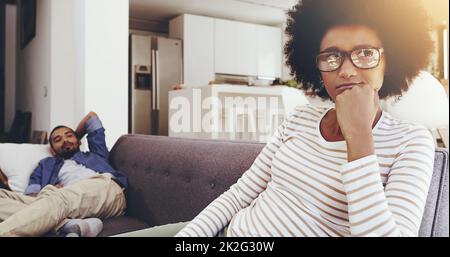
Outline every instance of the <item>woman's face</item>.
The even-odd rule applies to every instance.
[[[323,82],[329,96],[335,101],[337,95],[354,86],[360,84],[368,84],[377,91],[382,87],[386,65],[384,55],[381,51],[381,59],[379,63],[375,68],[367,69],[356,68],[348,56],[344,58],[342,65],[336,71],[326,72],[321,71]],[[383,47],[381,41],[375,31],[363,25],[343,25],[333,27],[326,32],[321,42],[320,48],[320,52],[337,51],[350,53],[352,50],[363,49],[370,47],[379,49]]]

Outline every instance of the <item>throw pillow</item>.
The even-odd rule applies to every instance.
[[[41,159],[51,156],[49,145],[20,144],[12,144],[9,143],[5,144],[0,144],[0,168],[6,176],[10,187],[12,191],[23,193],[28,186],[29,178]]]

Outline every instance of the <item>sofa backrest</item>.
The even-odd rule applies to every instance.
[[[436,149],[435,154],[435,159],[432,179],[428,195],[425,209],[421,225],[419,232],[419,236],[434,237],[449,237],[449,153],[444,149]]]
[[[265,144],[246,142],[187,139],[156,136],[133,135],[125,135],[118,140],[111,151],[111,161],[114,167],[126,173],[129,177],[129,189],[127,193],[127,214],[143,220],[152,226],[191,220],[211,202],[230,187],[251,165]],[[448,153],[444,150],[437,150],[434,172],[423,220],[420,230],[420,236],[448,236],[449,232],[448,177]]]

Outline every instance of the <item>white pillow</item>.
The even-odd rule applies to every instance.
[[[9,185],[12,190],[23,194],[28,185],[30,176],[38,164],[41,159],[51,156],[50,148],[49,145],[25,144],[8,144],[0,144],[0,168],[5,174],[7,176]]]
[[[397,102],[395,98],[391,98],[381,101],[382,108],[394,117],[402,120],[411,122],[425,126],[429,129],[446,128],[449,126],[449,100],[444,88],[440,82],[432,75],[427,72],[423,71],[411,82],[409,89]]]

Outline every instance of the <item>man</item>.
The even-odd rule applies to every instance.
[[[121,172],[113,169],[108,162],[109,153],[105,141],[105,131],[99,118],[94,112],[90,112],[80,123],[75,131],[65,126],[56,126],[49,135],[49,140],[53,156],[41,160],[31,176],[29,184],[24,195],[0,189],[0,222],[0,236],[40,236],[53,229],[67,233],[74,232],[83,236],[94,236],[100,232],[102,224],[98,218],[103,219],[123,214],[126,207],[124,192],[127,186],[127,177]],[[86,133],[90,152],[80,152],[81,140]]]

